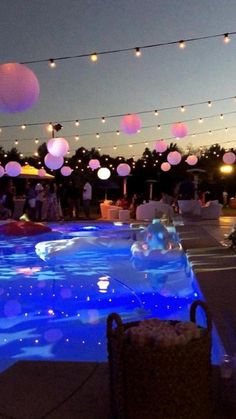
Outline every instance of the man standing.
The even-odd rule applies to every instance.
[[[85,180],[85,183],[83,187],[83,208],[85,215],[87,219],[90,219],[90,204],[92,196],[92,187],[88,180]]]

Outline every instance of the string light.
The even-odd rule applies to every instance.
[[[17,146],[18,144],[18,140],[16,138],[15,143]]]
[[[35,140],[35,144],[38,144],[39,143],[39,139],[37,137]]]
[[[212,102],[210,101],[208,101],[208,107],[212,107]]]
[[[224,119],[224,115],[222,114],[220,114],[220,119]]]
[[[116,132],[117,136],[121,135],[120,134],[120,131],[118,129]]]
[[[179,43],[179,47],[180,49],[184,49],[186,46],[186,44],[184,40],[180,40]]]
[[[140,57],[141,55],[141,53],[140,48],[136,47],[135,50],[135,55],[136,57]]]
[[[103,123],[107,122],[106,121],[105,117],[102,117],[101,122]]]
[[[80,125],[79,120],[76,120],[75,122],[75,126],[79,127],[78,126]]]
[[[90,56],[90,60],[93,62],[97,62],[98,60],[98,56],[96,52],[92,53]]]
[[[161,125],[158,125],[157,128],[159,131],[161,129]]]
[[[56,63],[55,63],[54,59],[49,59],[49,67],[51,68],[55,68],[56,67]]]
[[[96,133],[96,138],[98,139],[100,137],[99,133]]]
[[[21,127],[22,130],[25,130],[26,129],[26,125],[24,124],[22,124]]]
[[[229,43],[230,42],[230,38],[228,33],[226,33],[225,35],[224,33],[224,38],[223,39],[225,44]]]
[[[181,112],[185,112],[186,108],[185,110],[185,106],[182,105],[181,108]]]
[[[157,110],[154,111],[155,116],[159,116],[157,115],[159,114]]]
[[[203,118],[199,118],[199,123],[203,123]]]

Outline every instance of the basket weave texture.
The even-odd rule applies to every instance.
[[[190,308],[190,320],[196,323],[196,310],[199,305],[204,309],[207,320],[207,328],[201,328],[200,338],[194,339],[183,345],[175,345],[166,347],[134,344],[128,339],[125,333],[129,327],[137,326],[140,322],[123,323],[119,315],[115,313],[109,315],[107,321],[108,356],[109,360],[111,399],[113,418],[122,419],[206,419],[212,418],[210,385],[211,379],[211,334],[212,324],[210,315],[206,304],[201,301],[195,301]]]

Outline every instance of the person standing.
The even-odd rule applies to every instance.
[[[39,221],[39,223],[42,219],[42,210],[44,199],[44,188],[41,183],[37,183],[35,187],[36,195],[36,204],[35,215],[36,221]]]
[[[90,219],[90,204],[92,197],[92,187],[90,183],[89,183],[87,179],[83,187],[83,208],[85,215],[87,219]]]

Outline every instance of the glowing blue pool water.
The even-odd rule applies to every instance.
[[[173,261],[160,265],[156,269],[140,270],[132,263],[130,246],[120,249],[109,248],[107,252],[86,251],[72,254],[69,260],[43,261],[34,253],[37,242],[88,235],[110,234],[111,239],[123,234],[124,226],[105,224],[93,225],[66,223],[50,223],[55,232],[31,237],[0,237],[0,251],[1,255],[0,272],[0,359],[3,366],[16,361],[33,359],[50,360],[105,361],[107,359],[106,344],[106,319],[109,313],[118,312],[124,321],[138,320],[150,317],[158,317],[162,319],[189,319],[189,307],[193,300],[199,298],[199,292],[192,273],[185,258],[180,264]]]

